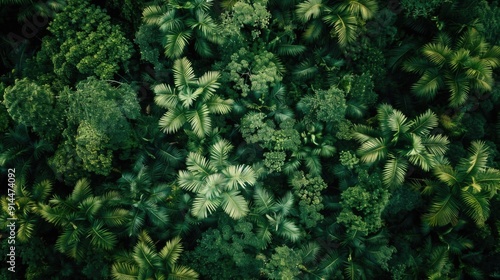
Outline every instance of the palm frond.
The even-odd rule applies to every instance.
[[[171,270],[169,274],[167,279],[170,280],[194,280],[199,278],[199,276],[197,272],[190,268],[185,266],[179,265],[174,265]]]
[[[421,142],[426,149],[433,155],[440,156],[444,155],[448,149],[447,145],[449,144],[449,141],[447,137],[443,135],[439,134],[437,135],[431,135],[422,139]]]
[[[210,200],[203,196],[198,195],[200,196],[195,197],[191,211],[192,215],[200,219],[202,219],[206,218],[209,214],[213,212],[218,208],[221,203],[220,199],[216,198],[217,199]]]
[[[93,224],[90,230],[90,236],[91,238],[90,243],[94,246],[98,248],[101,248],[105,250],[110,250],[116,245],[117,241],[116,235],[104,228],[104,224],[102,223]]]
[[[145,270],[155,271],[161,269],[162,265],[162,260],[156,251],[154,247],[146,242],[138,242],[134,248],[133,253],[133,258],[138,265],[140,270],[147,269]]]
[[[398,110],[393,110],[393,111],[389,118],[387,123],[389,128],[394,132],[393,139],[397,139],[400,135],[406,133],[410,128],[409,122],[408,124],[407,122],[407,118],[403,113]]]
[[[465,208],[465,212],[478,226],[482,226],[488,218],[490,211],[489,204],[488,195],[483,193],[473,193],[466,191],[461,191],[461,199],[466,207]]]
[[[212,145],[209,149],[210,153],[210,161],[215,167],[219,169],[228,165],[228,160],[229,154],[233,148],[233,147],[230,142],[224,139],[223,139]]]
[[[146,24],[153,25],[158,25],[164,13],[166,12],[163,7],[156,5],[150,5],[152,6],[148,6],[142,11],[143,20]]]
[[[211,113],[221,114],[221,115],[229,113],[232,110],[234,102],[232,99],[223,99],[218,96],[214,95],[205,103]]]
[[[185,57],[181,59],[178,59],[174,62],[173,69],[175,86],[180,88],[183,89],[190,86],[191,85],[195,85],[196,81],[194,71],[191,62]]]
[[[303,45],[285,44],[283,44],[278,47],[277,54],[280,55],[296,56],[299,55],[305,51],[306,51],[307,48]]]
[[[374,128],[364,125],[355,124],[353,127],[352,137],[360,143],[362,144],[363,143],[378,136],[378,132]]]
[[[383,172],[383,180],[384,184],[390,187],[395,187],[399,186],[403,184],[408,166],[408,162],[404,159],[400,158],[392,157],[386,162]]]
[[[89,180],[84,178],[85,179],[82,179],[78,180],[72,193],[70,197],[69,198],[73,201],[77,203],[82,201],[88,197],[92,194],[92,191],[90,186],[90,182]]]
[[[373,163],[383,159],[386,157],[388,152],[386,140],[383,138],[371,138],[363,143],[358,150],[358,154],[363,162],[369,163]]]
[[[459,203],[450,191],[442,188],[437,190],[437,193],[432,202],[429,208],[429,212],[423,217],[426,222],[431,226],[443,226],[449,223],[454,224],[458,223],[459,207]]]
[[[331,26],[333,26],[333,30],[332,35],[335,35],[338,39],[338,43],[341,48],[345,48],[348,45],[356,41],[358,33],[358,25],[356,17],[351,15],[343,14],[329,14],[322,19]]]
[[[434,167],[434,174],[443,182],[447,185],[451,187],[458,184],[462,179],[459,173],[458,173],[449,165],[438,165]]]
[[[446,62],[452,51],[447,45],[445,45],[437,43],[428,43],[422,48],[422,52],[427,58],[430,61],[434,64],[439,67],[443,66]]]
[[[203,93],[203,97],[202,101],[206,101],[210,99],[217,89],[219,88],[220,84],[218,80],[220,77],[220,73],[216,71],[211,71],[204,73],[198,80],[197,82],[199,89],[200,87]]]
[[[425,71],[421,77],[412,87],[412,91],[418,96],[428,99],[434,98],[438,90],[443,86],[444,82],[441,75],[437,69],[430,68]]]
[[[299,228],[295,225],[295,223],[286,219],[282,219],[278,226],[278,234],[288,239],[293,242],[294,242],[298,241],[301,236]]]
[[[291,192],[287,192],[284,196],[275,203],[272,208],[275,212],[281,214],[279,215],[285,216],[289,214],[293,207],[294,198]]]
[[[178,131],[186,122],[186,111],[183,109],[178,108],[174,108],[172,109],[171,109],[162,116],[159,121],[159,125],[163,132],[168,133],[174,133]]]
[[[489,154],[489,147],[482,141],[473,141],[470,146],[469,151],[470,157],[462,159],[457,167],[457,170],[463,171],[467,173],[473,175],[487,167],[486,166],[487,161]]]
[[[256,181],[256,175],[252,167],[245,165],[232,165],[225,168],[222,172],[228,180],[227,185],[228,189],[233,190],[239,188],[244,188],[248,185],[253,186]]]
[[[190,40],[192,35],[192,31],[190,30],[182,30],[184,31],[179,31],[174,34],[170,34],[166,36],[165,55],[170,58],[174,59],[180,57],[183,53]]]
[[[377,1],[373,0],[351,0],[349,1],[344,1],[339,4],[341,10],[345,10],[349,12],[349,14],[353,15],[360,18],[365,21],[374,17],[378,10],[378,6]]]
[[[433,112],[429,109],[424,113],[418,116],[409,123],[411,127],[409,131],[418,135],[421,136],[427,135],[433,128],[437,127],[438,123],[438,119],[435,113]]]
[[[249,211],[247,202],[244,197],[240,195],[239,191],[233,190],[234,191],[225,192],[221,194],[222,200],[222,206],[224,210],[231,218],[235,219],[239,219],[245,216]]]
[[[310,20],[311,18],[313,19],[318,18],[321,14],[323,7],[323,5],[322,0],[307,0],[297,5],[296,13],[299,18],[302,22],[306,22]]]
[[[195,133],[198,137],[203,138],[210,133],[212,125],[211,123],[211,119],[209,115],[209,110],[206,104],[202,104],[199,109],[188,111],[186,114],[186,118],[189,122]]]
[[[202,188],[204,184],[204,181],[200,179],[200,177],[193,174],[193,173],[182,170],[180,170],[178,176],[178,182],[181,188],[194,192],[199,192]]]
[[[172,268],[176,265],[175,264],[179,258],[181,253],[182,253],[183,249],[181,242],[181,238],[177,236],[167,242],[166,244],[159,253],[159,255],[164,262],[166,262],[169,267]]]
[[[256,212],[262,214],[267,213],[272,209],[275,204],[273,195],[268,192],[267,190],[260,186],[257,186],[254,191],[254,195],[253,195],[256,206],[255,208]]]
[[[200,175],[203,177],[205,177],[215,172],[217,170],[212,166],[211,166],[209,161],[204,157],[198,153],[190,152],[188,156],[186,161],[187,169],[192,172],[196,175]]]
[[[111,270],[111,274],[114,280],[137,280],[137,277],[139,272],[139,268],[135,265],[123,262],[117,262],[112,265]]]

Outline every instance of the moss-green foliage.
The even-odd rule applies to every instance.
[[[314,228],[317,224],[323,220],[323,216],[320,212],[324,207],[322,200],[323,200],[321,192],[328,187],[321,177],[317,176],[315,177],[310,175],[304,176],[303,172],[298,172],[291,177],[290,182],[293,187],[294,194],[299,200],[299,214],[301,223],[307,228]]]
[[[26,126],[30,127],[42,137],[46,139],[52,139],[57,136],[59,130],[61,129],[60,122],[56,117],[59,112],[55,107],[55,95],[52,91],[49,86],[45,85],[41,86],[36,83],[25,78],[21,80],[16,80],[14,86],[5,88],[4,97],[4,104],[11,118],[15,121]]]
[[[47,63],[58,78],[64,81],[71,81],[80,80],[87,76],[94,76],[104,79],[111,79],[126,63],[130,59],[132,52],[132,45],[126,38],[118,25],[111,23],[111,18],[103,9],[91,4],[87,1],[68,1],[67,5],[54,19],[48,28],[51,35],[43,39],[42,50],[37,59],[37,63]]]
[[[342,192],[340,202],[342,210],[337,218],[337,222],[344,225],[347,229],[347,232],[361,232],[367,234],[375,232],[382,227],[382,212],[387,204],[389,199],[389,193],[386,189],[382,187],[382,181],[378,173],[371,174],[364,170],[358,170],[358,183],[348,188]]]
[[[247,221],[241,220],[234,224],[227,224],[227,220],[222,220],[221,226],[217,229],[213,229],[206,231],[198,241],[195,250],[186,254],[185,258],[185,262],[195,269],[203,277],[222,279],[231,279],[234,277],[239,277],[247,279],[258,277],[259,273],[259,269],[263,264],[255,258],[257,248],[263,247],[263,244],[253,231],[255,230],[253,225]]]

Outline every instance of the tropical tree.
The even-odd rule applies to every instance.
[[[127,210],[114,207],[109,207],[108,202],[113,199],[117,199],[119,195],[115,192],[109,192],[102,196],[93,196],[90,182],[86,179],[80,179],[76,184],[71,194],[64,199],[55,194],[47,205],[41,202],[39,212],[44,219],[55,226],[62,228],[62,232],[58,237],[55,246],[57,250],[70,256],[77,259],[81,259],[89,250],[108,251],[114,248],[118,241],[116,234],[110,228],[123,225],[126,221]]]
[[[227,140],[220,140],[209,147],[209,151],[210,155],[208,159],[203,155],[198,153],[190,152],[186,160],[187,170],[179,170],[178,183],[180,187],[196,194],[191,211],[192,215],[201,219],[205,218],[220,206],[228,215],[234,219],[239,219],[247,215],[249,211],[248,203],[241,194],[241,190],[245,190],[247,186],[251,186],[255,184],[257,176],[252,167],[244,164],[236,165],[232,164],[229,160],[229,154],[233,147]]]
[[[121,178],[117,181],[121,195],[119,205],[129,210],[126,225],[129,236],[135,236],[149,223],[151,227],[164,229],[168,224],[167,205],[167,198],[170,194],[171,190],[171,186],[165,183],[157,183],[153,180],[161,175],[161,170],[157,168],[152,170],[139,161],[134,166],[133,172],[127,172],[123,173]]]
[[[138,279],[140,280],[153,279],[157,280],[164,279],[172,280],[177,279],[198,279],[198,273],[188,267],[176,264],[183,250],[180,237],[176,237],[166,243],[164,247],[159,252],[156,247],[156,243],[151,238],[146,231],[142,231],[138,236],[138,241],[131,252],[123,252],[118,255],[115,262],[111,268],[113,279],[119,280]]]
[[[373,0],[359,0],[355,1],[347,0],[340,1],[316,0],[307,0],[297,5],[296,14],[303,23],[309,23],[304,33],[304,38],[309,41],[315,40],[321,37],[324,32],[329,32],[332,37],[336,37],[340,47],[344,48],[356,41],[361,29],[365,22],[374,16],[378,9],[377,1]],[[328,26],[332,29],[327,31]]]
[[[439,92],[446,91],[450,94],[449,103],[450,107],[458,107],[465,104],[471,91],[481,93],[491,91],[494,81],[493,76],[493,69],[500,67],[500,47],[488,44],[476,29],[468,29],[456,42],[452,47],[452,40],[450,36],[444,33],[439,34],[433,41],[424,45],[420,50],[421,56],[409,59],[403,65],[403,70],[420,75],[419,79],[412,87],[412,91],[418,96],[428,100],[434,99]]]
[[[440,134],[432,135],[429,132],[438,125],[438,120],[436,115],[430,110],[409,121],[403,113],[387,104],[383,104],[378,107],[377,119],[379,122],[379,127],[377,130],[371,127],[363,125],[354,125],[353,138],[357,140],[361,145],[358,149],[358,154],[362,162],[369,163],[373,163],[386,160],[383,172],[383,181],[385,185],[393,187],[401,185],[404,181],[409,164],[415,165],[428,172],[435,164],[435,158],[444,155],[447,149],[448,140],[446,136]]]
[[[454,226],[462,219],[464,215],[469,218],[478,226],[483,226],[490,214],[490,208],[489,201],[497,192],[500,188],[500,171],[487,166],[487,162],[489,155],[489,148],[483,141],[473,141],[469,149],[469,156],[460,160],[456,167],[453,167],[447,160],[443,159],[433,168],[434,174],[438,180],[433,180],[427,179],[414,184],[425,195],[431,195],[431,203],[427,212],[423,217],[426,222],[431,226],[444,226],[450,224]]]
[[[294,202],[293,196],[291,192],[287,192],[281,199],[276,199],[273,194],[261,186],[256,186],[253,196],[255,205],[250,214],[249,215],[249,219],[254,221],[257,225],[257,229],[256,234],[259,239],[264,244],[262,249],[266,248],[271,241],[273,233],[277,234],[282,237],[291,241],[295,242],[299,240],[302,234],[294,221],[288,218],[293,208]]]
[[[25,180],[22,178],[16,178],[16,183],[13,188],[14,190],[15,196],[10,196],[8,197],[2,196],[1,206],[2,210],[1,217],[1,227],[6,228],[8,223],[9,223],[7,218],[11,217],[11,213],[15,213],[17,232],[16,239],[23,243],[29,241],[35,234],[37,227],[40,223],[40,218],[39,213],[40,207],[40,203],[45,203],[52,190],[52,182],[47,179],[35,184],[30,188],[25,184]],[[15,206],[11,205],[9,206],[9,202],[13,203]]]
[[[174,133],[180,129],[188,121],[193,131],[198,137],[203,138],[211,132],[212,128],[212,122],[209,114],[225,114],[229,112],[233,103],[231,99],[224,100],[214,92],[221,86],[217,81],[220,76],[218,72],[212,71],[206,73],[200,77],[196,78],[190,61],[186,58],[175,60],[173,68],[175,88],[165,84],[159,84],[154,87],[155,97],[155,103],[161,107],[168,110],[160,119],[159,124],[163,131],[167,133]]]
[[[197,53],[203,56],[209,56],[213,55],[210,43],[216,44],[221,42],[221,37],[217,36],[219,26],[209,13],[213,2],[204,0],[187,1],[183,0],[167,1],[164,5],[152,5],[145,8],[143,12],[143,20],[145,24],[157,26],[164,37],[165,51],[165,55],[169,58],[175,59],[181,57],[190,43],[191,38],[195,40],[194,47]]]

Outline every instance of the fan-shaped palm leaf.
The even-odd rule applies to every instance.
[[[267,213],[272,210],[273,206],[275,205],[274,198],[269,192],[262,187],[258,185],[255,189],[254,195],[253,195],[256,206],[255,209],[256,212],[262,214]]]
[[[170,133],[174,133],[180,129],[186,122],[187,121],[186,116],[186,110],[177,108],[172,108],[174,109],[171,109],[161,117],[159,121],[159,125],[163,132]]]
[[[445,154],[448,149],[447,145],[449,144],[449,141],[447,137],[443,135],[437,134],[439,135],[430,135],[424,138],[422,138],[421,142],[424,147],[432,154],[437,156],[441,156]]]

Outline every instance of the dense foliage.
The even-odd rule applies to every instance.
[[[15,247],[15,273],[1,265],[0,279],[489,279],[500,279],[500,84],[500,2],[496,0],[335,0],[117,0],[100,2],[91,0],[0,0],[1,71],[0,79],[0,180],[7,185],[1,195],[0,248],[4,265]],[[11,218],[16,218],[14,232]]]

